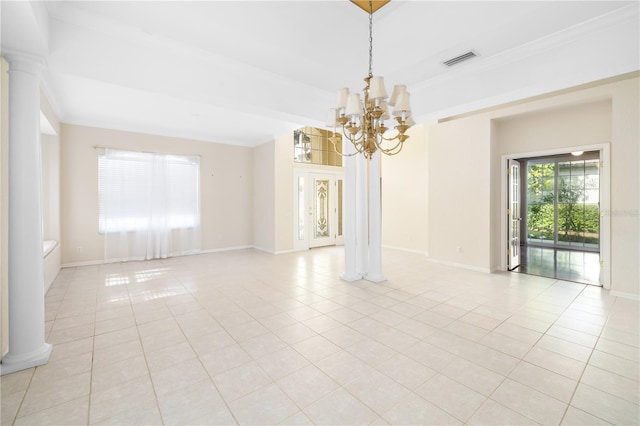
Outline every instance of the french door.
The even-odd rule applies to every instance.
[[[294,249],[301,250],[317,247],[343,244],[343,176],[339,173],[311,172],[298,170],[294,174],[294,202],[295,206],[294,223]]]
[[[520,163],[515,160],[509,160],[508,167],[508,208],[507,212],[508,234],[508,247],[507,251],[508,259],[508,270],[512,270],[520,266],[520,228],[521,224],[520,201]]]

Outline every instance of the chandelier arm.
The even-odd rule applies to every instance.
[[[361,130],[355,134],[349,134],[347,133],[344,125],[343,124],[342,132],[345,138],[353,145],[357,152],[350,154],[340,154],[346,156],[352,156],[358,154],[365,153],[365,148],[362,142],[364,135]],[[360,132],[360,137],[355,136]]]
[[[388,138],[383,135],[385,134],[380,134],[380,136],[381,140],[388,141],[392,141],[398,139],[401,134],[401,133],[396,130],[397,133],[392,137]]]
[[[380,143],[375,144],[377,145],[378,149],[383,152],[389,152],[394,151],[397,147],[402,145],[403,143],[404,142],[398,139],[398,142],[392,147],[384,149]],[[395,139],[395,138],[393,139],[386,139],[384,140],[391,141]]]
[[[383,154],[388,155],[393,155],[397,154],[402,150],[404,145],[403,142],[399,142],[397,145],[392,148],[386,149],[384,149],[380,148],[380,150]]]
[[[342,131],[343,135],[350,141],[355,145],[357,143],[361,141],[364,137],[364,133],[360,127],[358,131],[358,132],[354,134],[349,133],[351,132],[346,132],[345,126],[343,126]],[[357,137],[356,137],[359,133],[360,135],[361,136]]]
[[[332,138],[329,138],[329,141],[332,143],[334,150],[339,156],[344,157],[351,157],[361,153],[359,152],[354,152],[349,154],[345,154],[341,152],[340,151],[337,147],[335,142],[334,142]]]
[[[387,156],[393,156],[398,154],[402,151],[402,147],[399,148],[393,152],[383,151],[381,153]]]
[[[355,143],[346,133],[343,124],[343,128],[342,132],[344,136],[348,141],[352,143],[352,144],[357,151],[349,154],[343,153],[339,150],[333,137],[329,137],[328,139],[331,143],[336,154],[342,157],[351,157],[360,154],[365,151],[359,148],[359,144]],[[334,135],[340,134],[336,132],[334,127]]]

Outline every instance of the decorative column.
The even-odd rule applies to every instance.
[[[344,179],[344,225],[343,229],[344,239],[345,263],[345,270],[340,278],[348,282],[357,281],[363,277],[356,272],[356,197],[356,159],[354,155],[355,149],[351,143],[345,143],[343,149],[346,156],[343,156],[345,176]]]
[[[37,59],[19,55],[10,55],[7,59],[9,63],[9,237],[8,245],[9,271],[9,353],[1,359],[0,374],[6,374],[48,363],[52,347],[45,342],[44,324],[45,320],[42,233],[41,177],[40,114],[40,93],[39,82],[42,65]]]
[[[386,280],[382,273],[381,258],[381,216],[382,212],[381,207],[381,155],[378,149],[372,156],[369,162],[369,265],[365,279],[372,282],[381,282]]]
[[[368,217],[369,213],[368,208],[368,198],[367,194],[368,188],[367,181],[368,169],[368,162],[364,155],[357,153],[356,158],[356,208],[356,272],[362,276],[366,275],[368,271],[368,248],[369,240]]]

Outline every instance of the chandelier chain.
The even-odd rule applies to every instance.
[[[368,73],[369,77],[373,77],[372,68],[372,46],[373,42],[372,31],[372,22],[373,8],[373,4],[372,0],[370,0],[369,3],[369,68]]]

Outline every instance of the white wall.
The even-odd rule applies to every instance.
[[[275,235],[274,250],[277,253],[289,251],[293,249],[293,222],[294,218],[293,181],[293,169],[294,165],[293,156],[293,133],[291,132],[279,136],[275,140],[274,146],[275,150],[274,200],[275,204],[274,231]]]
[[[490,257],[489,242],[491,237],[490,222],[490,193],[491,189],[490,174],[490,133],[491,123],[483,114],[462,119],[429,126],[428,172],[429,192],[428,225],[429,256],[432,260],[453,265],[463,265],[470,268],[485,271],[490,271]]]
[[[609,142],[611,149],[611,211],[605,213],[611,217],[611,288],[613,292],[636,296],[640,293],[638,261],[640,250],[640,221],[638,213],[640,188],[638,166],[640,132],[639,79],[636,73],[615,80],[541,97],[528,101],[450,120],[431,126],[429,136],[429,254],[435,260],[483,270],[494,270],[500,263],[500,229],[501,156],[505,155]],[[456,253],[456,246],[463,247],[463,253]]]
[[[275,179],[274,142],[270,142],[253,148],[253,163],[254,167],[253,174],[253,245],[258,249],[269,252],[273,252],[275,248],[274,226],[275,216]]]
[[[640,296],[640,267],[638,260],[640,253],[640,182],[638,164],[640,145],[640,77],[602,89],[611,91],[612,101],[611,202],[611,216],[612,274],[612,291]]]
[[[201,250],[217,250],[251,246],[253,242],[253,154],[250,148],[152,135],[63,124],[61,134],[61,160],[62,264],[103,261],[103,236],[98,233],[98,207],[97,178],[98,156],[101,151],[92,147],[97,146],[137,151],[158,152],[182,155],[200,155],[201,213]]]
[[[428,181],[427,125],[416,125],[407,132],[409,137],[400,153],[391,157],[382,155],[381,173],[382,179],[382,246],[423,253],[428,253]]]

